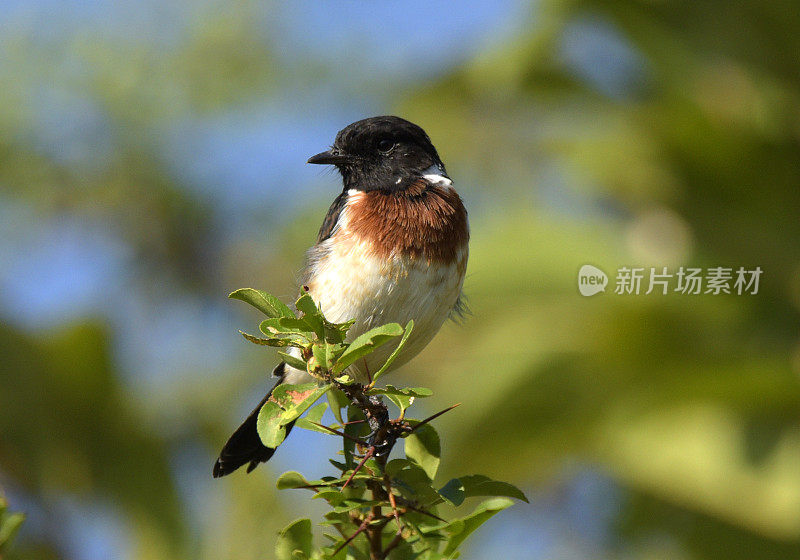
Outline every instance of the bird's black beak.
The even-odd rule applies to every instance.
[[[327,164],[338,165],[351,162],[352,158],[349,155],[341,154],[338,150],[332,149],[317,154],[308,159],[307,163],[312,164]]]

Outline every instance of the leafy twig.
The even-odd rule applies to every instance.
[[[282,358],[293,367],[306,370],[319,381],[302,385],[280,385],[273,398],[259,410],[257,429],[262,442],[273,448],[281,443],[292,425],[342,438],[346,462],[330,461],[341,471],[339,476],[309,481],[298,473],[287,473],[277,480],[279,488],[303,488],[311,490],[332,507],[325,523],[334,526],[343,539],[315,553],[312,549],[311,523],[307,520],[296,521],[280,533],[276,560],[291,560],[297,558],[331,559],[349,546],[356,557],[384,560],[405,542],[412,556],[421,560],[441,560],[452,557],[465,537],[487,519],[512,503],[507,497],[527,500],[514,486],[476,474],[451,480],[439,489],[433,485],[439,462],[440,440],[430,422],[459,405],[450,406],[418,422],[405,416],[416,398],[433,394],[426,388],[403,389],[390,386],[379,388],[374,384],[388,369],[407,341],[413,327],[413,320],[404,328],[397,324],[378,326],[348,342],[347,332],[353,322],[335,324],[326,320],[305,288],[295,304],[296,312],[269,294],[251,289],[239,290],[230,296],[254,306],[268,317],[259,327],[265,338],[246,335],[247,339],[260,346],[297,347],[300,352],[282,354]],[[402,335],[389,357],[369,378],[367,386],[354,382],[346,372],[353,364],[363,360],[377,348]],[[503,496],[485,501],[465,517],[448,522],[437,514],[421,508],[447,503],[458,506],[471,496]],[[320,423],[328,404],[314,405],[325,393],[339,425],[335,428]],[[405,459],[388,460],[397,440],[406,437]],[[381,395],[385,395],[400,409],[399,417],[392,419]],[[398,528],[391,537],[387,527],[394,520]],[[354,467],[357,451],[364,454]],[[341,412],[345,407],[348,413],[346,423]],[[368,435],[360,425],[368,425]],[[357,530],[347,536],[354,525]],[[306,418],[298,418],[308,410]],[[372,499],[364,499],[368,491]]]

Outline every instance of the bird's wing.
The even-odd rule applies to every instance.
[[[318,244],[330,238],[338,222],[342,210],[346,204],[348,196],[345,190],[334,200],[327,213],[320,228],[317,239]]]

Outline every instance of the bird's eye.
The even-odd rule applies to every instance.
[[[395,147],[395,143],[392,139],[388,138],[384,138],[379,141],[377,146],[379,151],[386,153],[390,151]]]

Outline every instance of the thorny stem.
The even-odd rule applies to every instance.
[[[365,395],[363,385],[340,385],[339,389],[343,391],[350,401],[363,411],[371,432],[368,442],[369,446],[361,462],[351,475],[351,479],[359,469],[370,457],[374,457],[382,471],[399,434],[392,430],[387,407],[379,397]],[[383,549],[382,536],[384,524],[369,526],[368,522],[364,529],[369,543],[371,560],[384,560],[389,551]],[[378,484],[371,483],[370,488],[373,500],[380,500],[384,491]],[[364,521],[383,517],[382,507],[375,505]],[[351,538],[343,546],[351,542]],[[391,495],[390,487],[387,493]]]
[[[337,383],[337,387],[345,393],[349,400],[363,412],[371,432],[366,442],[367,448],[362,459],[342,488],[346,487],[369,458],[374,458],[383,473],[389,455],[398,438],[405,433],[410,433],[458,405],[447,408],[412,426],[401,417],[394,421],[390,420],[388,409],[379,396],[369,396],[364,393],[365,387],[359,384],[345,385]],[[381,505],[373,506],[369,514],[364,517],[355,533],[347,539],[336,551],[343,549],[360,534],[365,533],[369,543],[370,553],[370,560],[385,560],[390,552],[403,541],[403,526],[400,518],[402,514],[398,511],[396,498],[393,494],[389,477],[384,475],[385,488],[377,481],[367,481],[373,501],[382,501],[388,497],[393,512],[384,516]],[[394,518],[399,526],[394,538],[384,548],[382,540],[383,530],[387,522]],[[404,511],[411,510],[439,519],[437,516],[406,504]],[[326,427],[330,432],[354,440],[348,434]],[[382,520],[382,523],[371,523],[375,520]],[[360,517],[352,519],[357,523]]]
[[[438,417],[451,410],[459,406],[460,406],[461,402],[451,406],[436,413],[421,421],[412,428],[411,431],[412,433],[425,424],[426,424]]]
[[[374,452],[374,447],[370,447],[368,451],[365,453],[363,458],[353,471],[353,472],[345,483],[342,487],[342,489],[346,488],[353,479],[357,473],[364,465],[369,458],[373,456]]]
[[[403,527],[400,521],[396,500],[394,494],[392,493],[391,482],[390,477],[384,473],[384,481],[388,495],[392,510],[392,514],[396,521],[398,526],[398,530],[397,534],[400,535]]]
[[[373,514],[369,514],[363,521],[359,527],[354,534],[349,537],[344,543],[338,547],[334,553],[334,556],[356,538],[358,535],[366,530],[373,518]]]
[[[311,423],[334,434],[344,438],[348,439],[357,443],[361,443],[360,439],[350,436],[350,435],[323,424],[311,421]]]

